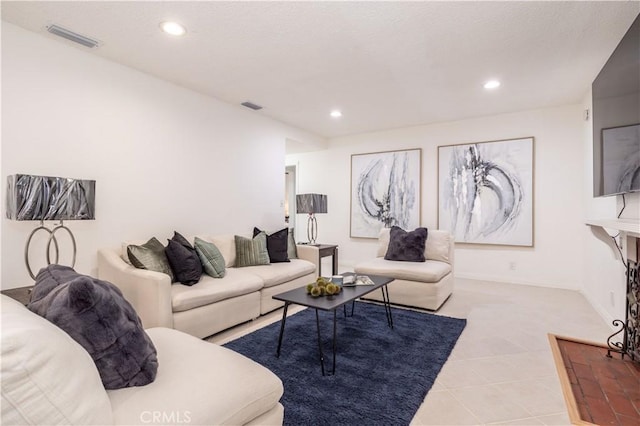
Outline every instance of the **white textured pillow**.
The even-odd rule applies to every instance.
[[[378,239],[378,246],[377,257],[384,257],[387,251],[390,239],[390,228],[381,228]]]
[[[208,238],[209,241],[216,245],[225,260],[225,267],[231,267],[235,266],[236,260],[236,252],[235,239],[234,235],[216,235]]]
[[[451,263],[451,259],[449,257],[449,252],[451,239],[451,235],[449,232],[441,230],[429,230],[427,240],[425,246],[425,258],[428,260],[436,260]]]
[[[114,424],[110,401],[100,379],[98,371],[88,352],[63,331],[45,319],[33,313],[20,303],[4,295],[1,298],[1,317],[2,323],[1,352],[2,401],[1,424],[81,424],[85,425],[102,424]]]

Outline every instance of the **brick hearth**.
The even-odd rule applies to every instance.
[[[574,424],[587,424],[633,426],[640,425],[640,364],[629,360],[627,356],[623,360],[619,354],[612,353],[613,358],[606,358],[607,350],[604,346],[557,336],[549,335],[555,360],[570,418]]]

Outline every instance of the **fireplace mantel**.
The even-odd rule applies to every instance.
[[[625,258],[637,262],[640,260],[640,219],[595,219],[593,220],[587,220],[586,224],[590,226],[594,234],[600,239],[613,246],[612,236],[606,231],[608,229],[620,232],[620,243],[625,249]]]
[[[640,219],[594,219],[592,220],[587,220],[586,224],[590,226],[596,226],[604,228],[611,229],[626,233],[631,236],[638,238],[640,238]]]

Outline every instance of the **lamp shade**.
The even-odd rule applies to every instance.
[[[22,221],[35,220],[95,220],[95,180],[85,180],[66,178],[16,174],[7,177],[7,199],[6,218],[14,220]]]
[[[300,194],[296,195],[296,209],[297,213],[310,213],[314,214],[319,213],[327,213],[327,195],[309,193],[311,194]]]

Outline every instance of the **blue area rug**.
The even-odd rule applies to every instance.
[[[449,355],[466,324],[465,320],[393,308],[393,329],[389,329],[383,306],[358,302],[353,317],[344,318],[342,310],[338,309],[336,375],[322,377],[319,360],[315,314],[314,309],[307,309],[287,318],[280,359],[276,357],[280,321],[224,345],[265,366],[281,378],[284,384],[284,395],[281,401],[285,409],[284,424],[289,425],[404,425],[409,424]],[[333,313],[319,311],[326,371],[330,371],[332,360],[331,344]]]

